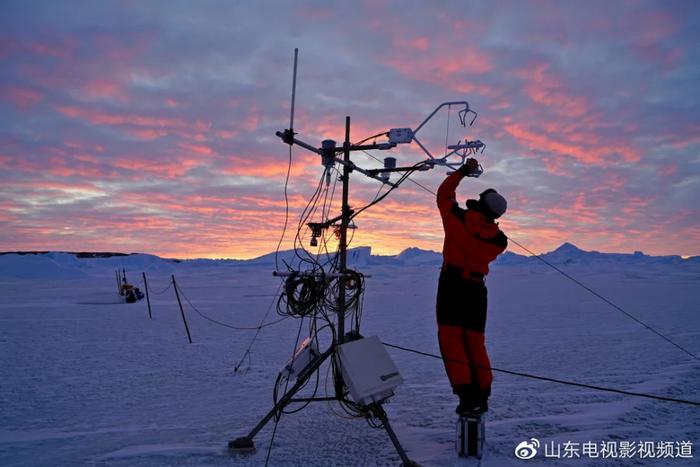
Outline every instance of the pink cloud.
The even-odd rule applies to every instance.
[[[563,92],[540,88],[533,86],[529,86],[525,88],[525,94],[534,102],[549,107],[553,108],[556,113],[564,114],[568,116],[575,117],[583,115],[588,111],[588,107],[586,101],[583,97],[574,96],[570,96]]]
[[[117,169],[126,170],[130,172],[129,178],[133,180],[145,178],[145,176],[156,176],[168,179],[179,178],[193,168],[202,164],[201,158],[196,158],[178,157],[166,162],[151,160],[147,157],[132,156],[126,157],[123,156],[110,162],[112,166]],[[120,176],[126,178],[125,173]]]
[[[627,216],[631,216],[643,214],[646,209],[649,205],[651,201],[649,198],[644,198],[636,196],[626,196],[624,200],[624,204],[621,208],[622,213],[623,213]]]
[[[13,104],[17,109],[26,110],[36,105],[43,100],[44,97],[42,93],[32,88],[20,86],[2,86],[0,89],[0,99]]]
[[[429,41],[428,37],[424,36],[420,36],[415,38],[407,39],[397,39],[395,43],[399,48],[404,49],[411,49],[421,51],[427,51],[429,46]]]
[[[42,168],[42,164],[38,162],[34,161],[30,161],[23,157],[19,156],[13,156],[5,154],[0,156],[0,167],[27,172],[31,172],[40,170]]]
[[[0,154],[0,167],[8,167],[12,164],[13,160],[12,156]]]
[[[83,83],[78,86],[79,92],[90,99],[103,98],[108,98],[125,101],[128,97],[128,93],[125,85],[121,80],[97,78]]]
[[[128,41],[122,36],[112,34],[100,33],[93,38],[94,45],[100,50],[103,57],[109,62],[131,62],[137,57],[143,55],[151,45],[153,39],[153,35],[149,33],[141,33],[128,36]]]
[[[530,110],[519,113],[516,119],[504,118],[502,122],[502,129],[521,146],[530,150],[532,155],[544,152],[552,155],[569,157],[581,163],[605,166],[618,162],[638,162],[641,158],[640,151],[626,138],[620,136],[604,137],[600,130],[609,125],[597,114],[589,109],[582,98],[564,97],[561,102],[552,96],[560,95],[547,92],[542,94],[543,98],[536,93],[529,96],[548,108],[550,104],[557,104],[552,114]],[[558,157],[549,157],[544,153],[543,161],[550,172],[563,174],[570,173],[571,167],[567,168],[568,162]],[[532,83],[541,83],[545,86],[555,86],[558,81],[546,72],[547,67],[535,67],[530,79]],[[525,120],[529,123],[518,123]]]
[[[16,41],[11,38],[3,37],[0,40],[0,59],[4,59],[8,57],[17,47]]]
[[[330,8],[325,8],[318,5],[311,6],[307,5],[299,5],[299,8],[297,12],[297,15],[305,20],[318,21],[328,20],[335,16],[334,11]]]
[[[84,181],[64,181],[53,179],[36,179],[34,180],[14,180],[8,183],[13,189],[28,190],[28,191],[47,190],[61,191],[70,190],[95,190],[97,186],[93,183]]]
[[[224,139],[230,139],[234,138],[238,136],[239,132],[235,130],[221,130],[216,133],[216,134],[219,138]]]
[[[67,140],[63,142],[63,145],[70,149],[79,150],[88,150],[100,153],[104,152],[105,148],[103,145],[80,141],[74,140]]]
[[[55,36],[50,42],[33,42],[27,45],[27,49],[32,52],[40,55],[44,55],[61,59],[67,59],[74,55],[74,52],[77,45],[76,41],[68,37],[59,37]]]
[[[133,114],[124,114],[112,113],[94,108],[79,107],[80,106],[60,106],[55,109],[66,116],[79,119],[94,125],[126,125],[163,127],[175,127],[180,128],[187,127],[187,123],[183,119],[171,117],[157,117]]]
[[[631,15],[630,20],[635,21],[634,35],[642,41],[646,43],[656,43],[676,33],[680,28],[680,19],[669,10],[664,10],[658,9],[644,11]]]
[[[177,108],[182,106],[182,104],[179,100],[172,98],[166,98],[164,102],[165,102],[166,105],[171,108]]]
[[[124,130],[131,136],[137,139],[143,140],[145,141],[154,140],[160,137],[167,136],[168,132],[164,130],[160,130],[147,128],[134,128]]]
[[[200,133],[210,130],[210,123],[197,120],[192,122],[180,117],[152,115],[143,115],[131,113],[123,113],[104,110],[94,106],[64,105],[55,108],[60,113],[68,117],[80,120],[91,125],[100,126],[113,126],[118,128],[134,138],[145,140],[151,140],[168,135],[176,135],[188,140],[201,141],[205,139]],[[206,150],[201,147],[189,149],[201,152]]]
[[[229,175],[265,177],[281,177],[286,176],[288,165],[286,160],[275,160],[272,156],[252,155],[245,156],[239,155],[232,155],[227,158],[228,164],[221,169],[222,173]],[[293,158],[293,162],[290,173],[290,177],[298,177],[304,175],[309,169],[309,167],[317,167],[319,164],[320,157],[313,154],[297,153]]]
[[[260,112],[257,105],[254,104],[248,109],[246,118],[242,121],[242,125],[245,130],[249,131],[253,131],[257,130],[260,120]]]
[[[210,156],[216,152],[210,147],[206,145],[202,144],[196,144],[182,143],[178,146],[183,149],[187,152],[196,154],[202,156]]]
[[[569,94],[564,86],[562,78],[553,72],[548,63],[533,63],[525,67],[514,70],[513,75],[525,81],[524,93],[533,102],[548,108],[554,112],[569,117],[579,117],[589,112],[589,107],[585,98]]]
[[[425,36],[407,36],[404,30],[395,25],[396,30],[389,30],[393,47],[379,55],[382,62],[401,75],[408,78],[438,85],[459,92],[477,92],[488,95],[489,87],[482,84],[477,85],[470,82],[469,75],[483,75],[493,71],[495,67],[493,58],[487,53],[476,46],[474,42],[459,40],[463,32],[451,40]]]
[[[466,47],[459,50],[446,51],[428,50],[433,48],[428,46],[425,50],[419,49],[418,53],[414,47],[408,46],[403,48],[399,46],[398,54],[388,58],[387,62],[394,70],[407,77],[418,80],[454,86],[466,79],[459,75],[472,74],[482,74],[490,72],[494,66],[489,55],[474,48]],[[436,44],[435,48],[441,46]]]

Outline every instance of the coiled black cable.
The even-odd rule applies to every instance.
[[[281,316],[302,317],[312,315],[322,305],[325,296],[326,280],[324,274],[304,274],[294,271],[286,279],[284,285],[284,292],[278,304],[278,312]],[[282,308],[281,303],[284,302],[286,306]]]

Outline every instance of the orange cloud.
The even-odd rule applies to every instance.
[[[254,155],[249,156],[235,155],[230,156],[228,166],[221,168],[221,172],[227,175],[248,176],[254,177],[277,178],[286,176],[288,165],[288,160],[281,157],[273,158],[272,156]],[[298,151],[293,156],[290,177],[298,177],[307,173],[311,167],[318,167],[320,164],[320,156],[304,152]]]
[[[215,151],[210,147],[206,145],[201,144],[197,144],[181,143],[179,146],[189,152],[197,154],[203,156],[208,156],[213,155]]]
[[[571,157],[585,164],[601,165],[605,166],[611,163],[616,155],[626,162],[635,162],[639,160],[640,156],[637,150],[631,147],[622,145],[611,145],[610,147],[597,145],[578,144],[553,135],[532,131],[517,123],[512,123],[504,126],[505,131],[515,138],[518,143],[532,150],[548,152],[558,155]],[[560,162],[555,159],[545,160],[551,172],[555,172],[563,167]],[[583,138],[576,138],[580,141]]]

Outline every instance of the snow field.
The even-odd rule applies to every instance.
[[[255,332],[231,330],[202,319],[183,301],[194,343],[189,345],[172,288],[151,297],[154,319],[149,321],[145,302],[119,304],[113,270],[123,264],[136,286],[144,269],[154,292],[164,290],[173,272],[183,292],[202,313],[235,326],[256,326],[272,301],[279,284],[267,264],[195,262],[171,263],[145,258],[72,260],[58,256],[51,260],[60,267],[45,275],[34,265],[27,267],[23,257],[11,259],[12,267],[36,272],[0,277],[0,355],[0,465],[60,465],[263,465],[274,423],[256,436],[257,452],[249,456],[230,456],[224,448],[229,439],[247,433],[272,405],[272,388],[276,373],[290,356],[300,322],[290,319],[262,330],[253,346],[249,365],[237,373],[233,371]],[[574,381],[693,400],[700,399],[700,363],[545,266],[530,262],[495,265],[489,278],[489,314],[486,338],[493,366]],[[487,428],[487,458],[482,465],[523,465],[512,453],[518,442],[534,437],[546,442],[622,440],[693,441],[695,459],[534,459],[534,465],[696,465],[700,428],[700,410],[690,406],[603,393],[496,373]],[[695,263],[646,265],[573,262],[566,271],[693,352],[700,353],[700,317],[697,312],[700,269]],[[367,281],[362,334],[379,336],[385,341],[438,354],[434,302],[438,270],[430,261],[415,266],[365,258],[360,270],[372,276]],[[393,425],[412,458],[425,466],[465,465],[454,456],[454,400],[441,361],[390,349],[405,381],[386,407]],[[270,465],[399,465],[399,459],[384,431],[371,429],[363,420],[347,420],[334,415],[327,403],[315,403],[298,413],[281,417],[270,458]],[[326,364],[320,371],[319,395],[325,395]],[[10,261],[0,258],[0,272]],[[314,378],[303,393],[312,393]],[[267,321],[278,318],[273,309]]]

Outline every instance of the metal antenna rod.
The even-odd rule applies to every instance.
[[[339,246],[339,272],[341,276],[338,280],[339,288],[338,303],[337,324],[338,328],[337,345],[341,345],[344,341],[345,327],[345,323],[346,299],[345,295],[346,289],[346,279],[344,275],[347,271],[347,231],[350,220],[349,191],[349,181],[350,173],[349,164],[345,164],[343,168],[343,173],[342,180],[343,184],[342,201],[342,207]],[[344,160],[346,163],[350,161],[350,127],[351,121],[349,116],[346,116],[345,125]],[[342,399],[343,395],[343,385],[342,376],[338,373],[335,380],[335,390],[337,398]]]
[[[296,84],[297,72],[298,52],[298,48],[294,48],[294,58],[293,75],[292,92],[291,103],[290,118],[290,122],[289,129],[293,130],[294,117],[295,109],[295,98]]]

